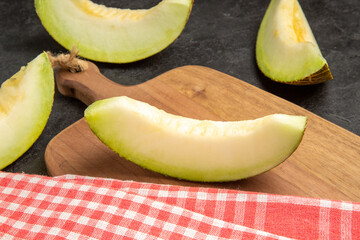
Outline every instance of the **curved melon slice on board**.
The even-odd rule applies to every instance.
[[[175,40],[180,35],[184,28],[191,11],[193,0],[163,0],[157,5],[152,8],[135,10],[112,8],[97,4],[87,0],[35,0],[36,11],[43,25],[53,38],[62,45],[69,50],[75,45],[80,50],[79,55],[89,59],[103,62],[122,63],[132,62],[146,58],[163,50]]]
[[[2,84],[0,90],[0,169],[2,169],[16,160],[31,147],[41,134],[47,122],[53,105],[54,89],[54,82],[53,69],[46,53],[42,53],[29,63],[26,67],[22,67],[16,74]]]
[[[95,102],[85,110],[85,118],[91,129],[100,140],[121,156],[145,168],[170,176],[186,180],[210,182],[236,180],[256,175],[268,170],[281,163],[292,154],[301,142],[308,118],[301,116],[295,116],[279,114],[270,115],[254,120],[230,122],[199,120],[169,114],[146,103],[126,97],[115,97]]]
[[[297,0],[272,0],[266,12],[259,29],[256,45],[256,55],[257,63],[260,69],[265,75],[273,80],[284,83],[300,85],[313,84],[320,83],[332,79],[328,64],[322,55],[311,29],[299,3]]]

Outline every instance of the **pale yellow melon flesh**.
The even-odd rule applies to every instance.
[[[143,59],[153,55],[161,51],[170,45],[182,32],[189,17],[192,8],[193,0],[164,0],[152,8],[135,10],[111,8],[91,2],[90,0],[35,0],[35,5],[36,11],[44,27],[55,40],[69,50],[75,45],[80,50],[79,55],[89,59],[103,62],[122,63],[127,63]]]
[[[1,85],[0,92],[0,169],[2,169],[16,160],[29,149],[38,138],[42,132],[47,122],[53,105],[54,87],[54,79],[52,66],[46,53],[42,53],[25,67],[22,67],[20,71],[7,80]]]
[[[332,79],[332,77],[326,60],[322,55],[311,29],[299,3],[297,0],[272,0],[261,23],[256,44],[256,57],[259,68],[266,76],[275,81],[290,84],[301,85],[314,84],[323,82]]]
[[[236,180],[256,175],[275,167],[289,157],[299,145],[302,139],[308,118],[301,116],[295,116],[280,114],[269,115],[255,120],[232,122],[210,121],[203,121],[169,114],[150,105],[127,97],[116,97],[95,102],[86,109],[85,118],[91,129],[100,140],[120,155],[133,162],[148,169],[174,177],[187,180],[208,182]]]

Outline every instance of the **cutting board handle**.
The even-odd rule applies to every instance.
[[[97,66],[91,62],[87,62],[88,64],[87,69],[77,73],[72,73],[65,69],[59,69],[56,74],[56,84],[59,92],[65,96],[73,97],[78,99],[87,105],[88,105],[98,100],[114,96],[125,95],[131,95],[131,86],[124,86],[114,82],[103,76]]]

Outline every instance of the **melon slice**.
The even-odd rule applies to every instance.
[[[78,55],[92,60],[104,62],[121,63],[131,62],[143,59],[155,54],[166,48],[169,45],[180,35],[184,28],[192,8],[193,0],[164,0],[154,7],[149,9],[142,9],[136,10],[112,8],[94,3],[89,0],[35,0],[35,5],[36,11],[44,27],[55,40],[69,50],[75,45],[80,50]]]
[[[278,114],[267,116],[254,120],[230,122],[199,120],[169,114],[146,103],[122,96],[98,101],[89,106],[85,111],[85,118],[91,129],[100,140],[121,156],[145,168],[170,176],[181,179],[208,182],[236,180],[256,175],[268,170],[281,163],[292,154],[301,142],[307,122],[307,117]]]
[[[332,76],[327,63],[321,52],[306,18],[298,1],[296,0],[272,0],[266,12],[259,29],[256,45],[256,57],[259,68],[266,76],[273,80],[284,83],[302,85],[320,83],[332,79]]]
[[[54,89],[54,82],[53,69],[46,53],[42,53],[29,63],[26,67],[22,67],[16,74],[2,84],[0,90],[0,169],[2,169],[16,160],[25,152],[29,149],[38,138],[42,132],[47,122],[53,105]]]

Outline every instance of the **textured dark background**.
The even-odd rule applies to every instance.
[[[178,39],[166,49],[153,57],[132,64],[111,64],[97,63],[104,75],[116,82],[127,85],[141,83],[173,68],[192,64],[210,67],[233,76],[297,104],[360,136],[360,0],[299,0],[324,56],[328,61],[334,80],[314,86],[290,86],[272,82],[259,72],[255,60],[255,44],[258,28],[269,2],[264,0],[195,0],[192,12],[185,29]],[[45,49],[56,53],[67,51],[53,40],[43,27],[36,14],[32,0],[0,0],[0,83],[5,81]],[[22,157],[4,170],[14,172],[21,172],[39,174],[47,174],[44,162],[44,154],[47,143],[59,132],[82,117],[85,105],[76,100],[65,97],[56,92],[53,109],[47,125],[39,139]],[[148,0],[98,0],[94,1],[114,7],[131,8],[149,8],[160,1]]]

